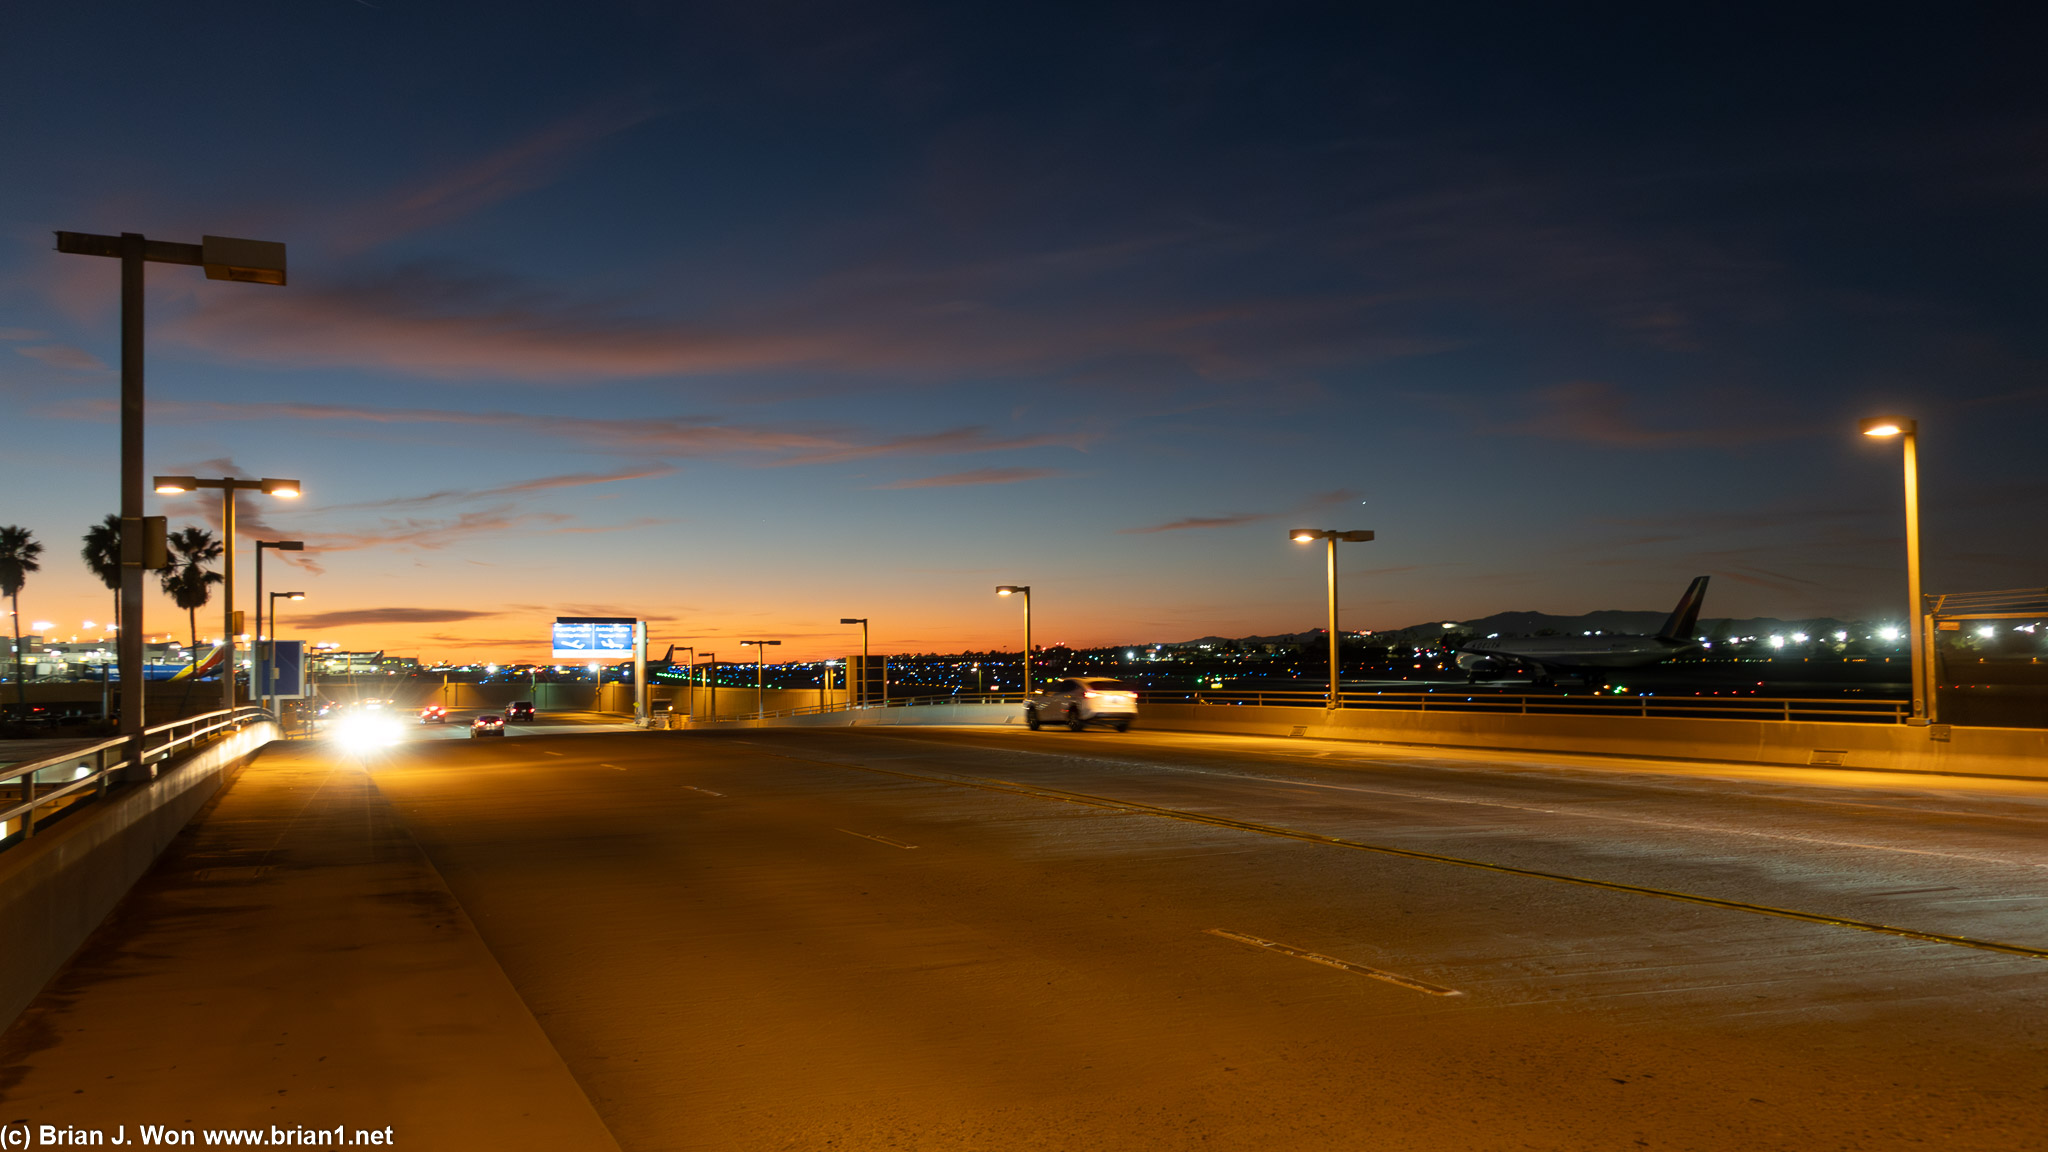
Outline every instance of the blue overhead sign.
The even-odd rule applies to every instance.
[[[631,618],[557,618],[552,631],[552,658],[562,660],[585,660],[614,661],[632,658],[634,651],[634,632],[637,621]]]

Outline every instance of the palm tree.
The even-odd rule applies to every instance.
[[[205,569],[205,565],[219,559],[224,549],[209,530],[188,525],[166,538],[173,565],[162,572],[160,579],[164,592],[172,597],[177,606],[187,610],[192,642],[190,658],[195,665],[198,659],[196,612],[210,600],[212,586],[223,581],[221,574]]]
[[[30,530],[16,526],[0,526],[0,591],[9,597],[13,620],[15,678],[17,685],[18,702],[25,707],[26,697],[22,666],[22,647],[19,617],[18,596],[25,584],[27,574],[39,570],[38,558],[44,547],[34,540]]]
[[[81,556],[89,570],[113,592],[114,612],[111,620],[117,624],[121,621],[121,518],[116,514],[108,514],[101,523],[93,525],[84,536]]]

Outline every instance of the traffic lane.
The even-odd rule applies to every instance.
[[[2040,966],[2031,962],[1308,845],[1240,832],[797,761],[764,748],[747,737],[602,737],[412,748],[375,773],[625,1147],[1498,1147],[1894,1147],[1917,1141],[2035,1147],[2035,1099],[2005,1090],[2039,1067]],[[1457,990],[1445,998],[1246,943],[1248,936]]]
[[[1264,822],[1415,851],[2017,944],[2048,948],[2048,908],[2041,899],[2048,811],[2041,785],[2006,780],[1989,796],[1950,784],[1913,791],[1891,781],[1840,781],[1818,774],[1811,785],[1663,775],[1584,771],[1527,757],[1481,768],[1417,753],[1346,751],[1342,762],[1264,747],[1247,738],[1028,733],[995,729],[855,729],[822,756],[839,760],[950,771],[967,762],[1004,779]],[[757,733],[765,746],[789,739],[784,730]]]

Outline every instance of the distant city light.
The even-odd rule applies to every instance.
[[[1979,636],[1985,638],[1991,638],[1995,636],[1997,629],[1993,626],[1987,625],[1979,628],[1978,631]]]
[[[1782,636],[1775,635],[1770,638],[1770,645],[1775,649],[1783,649],[1786,639]]]
[[[1791,638],[1794,643],[1803,643],[1808,642],[1809,638],[1806,633],[1794,633]]]
[[[1880,629],[1879,636],[1880,638],[1887,641],[1895,641],[1899,638],[1900,632],[1898,628],[1889,628]]]
[[[1838,631],[1833,634],[1833,638],[1838,642],[1846,642],[1849,634],[1845,631]]]

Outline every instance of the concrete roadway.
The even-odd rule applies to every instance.
[[[373,763],[370,771],[620,1145],[627,1149],[1839,1149],[2048,1148],[2048,958],[1969,945],[2047,949],[2048,782],[1654,765],[1412,750],[1299,740],[977,729],[819,729],[418,741]],[[1686,894],[1962,938],[1939,942],[1672,898]],[[1478,866],[1497,865],[1664,892],[1623,891]],[[1457,858],[1419,859],[1315,838]]]

